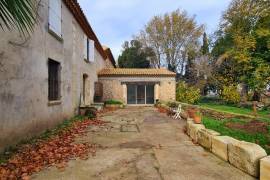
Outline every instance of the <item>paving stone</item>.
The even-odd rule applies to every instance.
[[[233,141],[239,141],[231,137],[227,136],[214,136],[212,139],[212,147],[211,151],[217,156],[225,161],[228,161],[228,144],[232,142]]]
[[[139,132],[139,129],[137,125],[135,124],[125,124],[127,125],[122,125],[121,128],[121,132]]]
[[[209,129],[200,129],[198,132],[198,143],[205,148],[209,150],[211,150],[212,142],[212,137],[214,136],[218,136],[221,134],[213,130]]]
[[[232,142],[228,144],[228,154],[229,162],[236,167],[255,177],[259,177],[259,160],[262,158],[268,156],[263,148],[256,144],[242,141],[232,141]]]
[[[270,156],[268,156],[260,160],[260,180],[270,180]]]

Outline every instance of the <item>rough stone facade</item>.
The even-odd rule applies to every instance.
[[[1,117],[0,120],[0,152],[8,145],[15,144],[23,138],[31,137],[49,128],[53,127],[64,119],[69,118],[77,114],[82,92],[83,80],[83,74],[87,75],[86,84],[86,104],[93,102],[94,90],[94,83],[98,80],[97,73],[102,68],[110,66],[110,63],[105,61],[97,50],[95,50],[95,61],[90,63],[84,62],[83,54],[84,44],[83,40],[84,32],[75,19],[67,7],[62,2],[62,35],[63,41],[60,41],[48,32],[48,0],[41,0],[38,11],[39,15],[39,22],[31,36],[23,39],[17,32],[5,32],[1,31],[0,42],[0,110]],[[48,59],[54,60],[60,63],[61,67],[61,97],[60,101],[53,105],[48,101]]]
[[[175,91],[176,85],[175,78],[173,77],[161,77],[163,76],[157,77],[137,77],[131,76],[133,77],[127,76],[129,77],[122,76],[118,77],[100,77],[99,80],[103,85],[103,101],[105,101],[111,99],[115,99],[120,100],[126,104],[127,98],[126,91],[127,91],[125,82],[160,82],[155,85],[155,91],[154,89],[155,95],[155,99],[159,99],[161,101],[175,101]]]

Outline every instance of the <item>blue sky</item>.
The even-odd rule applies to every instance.
[[[102,44],[109,46],[112,50],[115,58],[117,59],[121,51],[123,42],[131,39],[133,35],[136,35],[153,16],[162,14],[178,9],[176,8],[186,10],[190,16],[196,15],[196,21],[201,24],[205,24],[207,29],[205,30],[209,33],[213,32],[217,27],[222,13],[227,7],[231,0],[78,0],[92,27]]]

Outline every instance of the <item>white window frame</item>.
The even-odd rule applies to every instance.
[[[49,31],[53,33],[55,35],[61,38],[62,38],[62,0],[49,0],[49,9],[48,14],[49,12],[48,19],[48,25]]]
[[[84,43],[84,60],[88,62],[94,62],[95,56],[95,42],[87,37],[88,36],[84,35],[84,41],[83,39]]]
[[[88,43],[89,41],[89,48],[88,52],[89,54],[88,53],[89,60],[90,62],[94,62],[95,58],[95,42],[93,40],[89,39]]]

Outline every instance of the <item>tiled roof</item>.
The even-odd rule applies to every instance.
[[[116,63],[110,48],[106,46],[103,46],[103,48],[105,52],[107,55],[107,56],[113,65],[115,67],[116,67]]]
[[[109,69],[103,69],[97,73],[99,77],[118,76],[160,76],[175,77],[176,75],[176,73],[170,71],[164,68],[158,69],[138,69],[120,68],[114,68],[116,69],[111,68]]]
[[[77,21],[87,36],[94,41],[95,41],[95,46],[99,53],[100,53],[104,60],[106,60],[107,56],[106,52],[104,51],[102,46],[99,41],[91,26],[81,8],[77,0],[63,0],[63,1],[66,5],[69,10],[70,10],[74,17]]]

